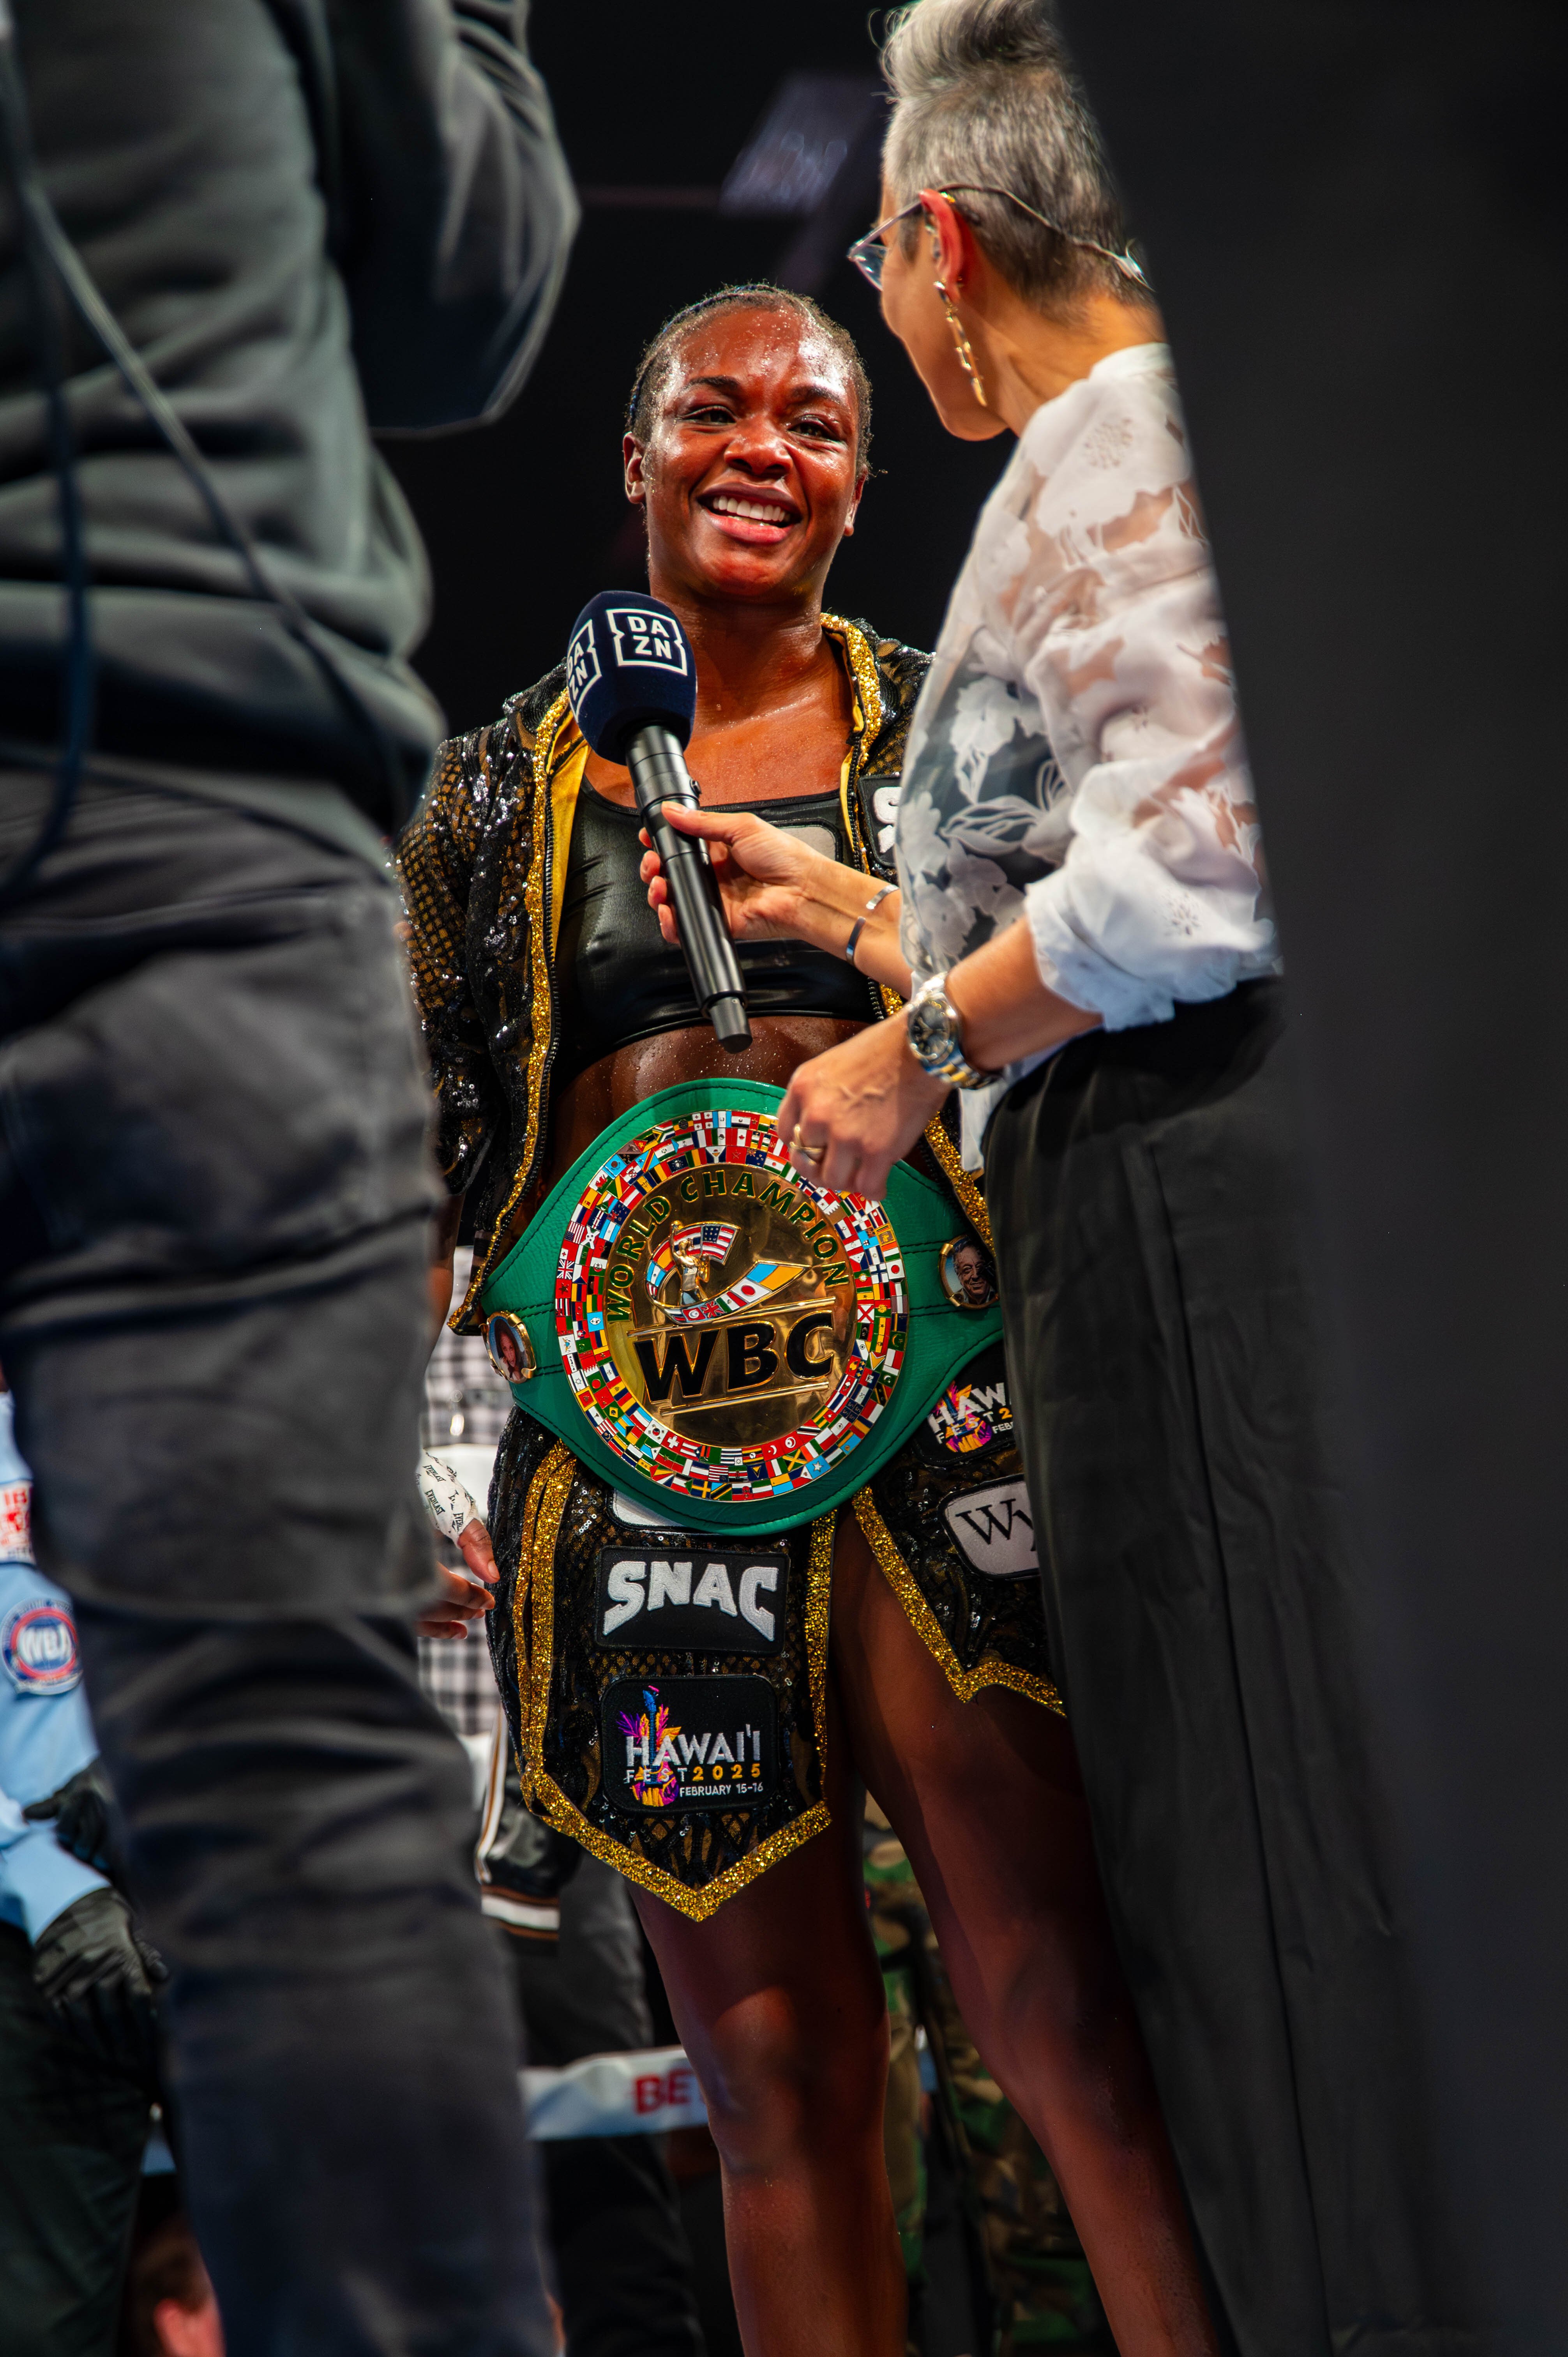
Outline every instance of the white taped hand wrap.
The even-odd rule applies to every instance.
[[[436,1531],[456,1544],[469,1523],[482,1519],[477,1503],[450,1467],[441,1458],[425,1450],[421,1456],[418,1469],[418,1489],[429,1519]]]

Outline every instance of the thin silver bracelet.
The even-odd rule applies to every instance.
[[[865,925],[872,914],[879,908],[883,901],[899,888],[890,883],[882,887],[865,905],[865,912],[856,920],[848,937],[843,952],[845,961],[854,967],[856,946]]]

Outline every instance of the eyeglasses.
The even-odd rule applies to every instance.
[[[1144,272],[1131,253],[1116,253],[1090,240],[1069,232],[1007,190],[979,184],[958,184],[937,192],[950,199],[961,193],[983,193],[1004,198],[1067,242],[1093,252],[1110,262],[1147,295],[1154,293]],[[849,247],[847,257],[874,287],[880,289],[887,250],[883,232],[924,210],[923,199],[918,199],[873,229]]]

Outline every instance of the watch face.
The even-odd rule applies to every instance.
[[[916,1058],[928,1064],[945,1059],[953,1051],[955,1026],[942,997],[918,997],[911,1004],[908,1015],[908,1032]]]

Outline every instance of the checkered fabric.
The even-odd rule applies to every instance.
[[[470,1623],[469,1634],[462,1640],[434,1640],[421,1636],[418,1641],[422,1688],[456,1734],[466,1737],[489,1737],[500,1704],[483,1630]]]
[[[512,1408],[511,1394],[491,1366],[481,1338],[456,1335],[443,1327],[428,1364],[421,1444],[438,1450],[451,1441],[492,1446],[498,1442]],[[471,1248],[460,1247],[456,1256],[454,1299],[463,1298],[471,1273]]]
[[[489,1447],[498,1441],[512,1407],[510,1394],[491,1368],[482,1341],[477,1337],[458,1337],[443,1328],[428,1365],[421,1443],[436,1450],[454,1441]],[[418,1639],[422,1689],[456,1733],[467,1738],[489,1736],[499,1703],[483,1629],[472,1623],[465,1640]],[[461,1246],[455,1258],[455,1289],[456,1298],[467,1289],[471,1267],[471,1250]],[[436,1552],[442,1561],[456,1566],[462,1560],[451,1541],[436,1537]]]

